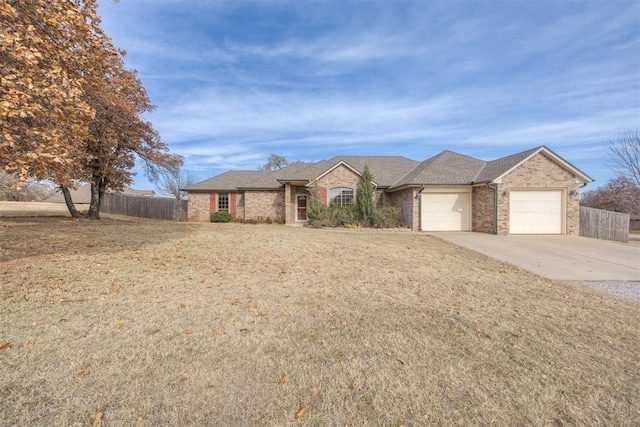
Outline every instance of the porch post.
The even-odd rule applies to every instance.
[[[285,224],[291,224],[295,222],[294,218],[292,218],[291,211],[292,213],[291,204],[291,185],[289,184],[285,184],[284,204],[285,214]]]

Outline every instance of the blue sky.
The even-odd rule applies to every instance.
[[[185,167],[204,179],[230,169],[257,169],[274,152],[291,160],[314,161],[341,155],[401,155],[421,161],[447,149],[488,161],[543,144],[597,180],[592,186],[602,185],[613,176],[604,159],[605,142],[622,131],[640,128],[640,0],[580,1],[294,1],[120,0],[99,0],[102,25],[117,46],[127,51],[126,66],[136,69],[157,109],[147,116],[173,151],[185,157]],[[133,187],[154,188],[139,172]]]

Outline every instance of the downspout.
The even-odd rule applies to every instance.
[[[497,236],[497,226],[498,206],[498,202],[497,195],[498,197],[497,191],[498,193],[497,185],[496,187],[492,186],[488,183],[487,182],[487,187],[493,190],[494,211],[493,218],[493,234]]]
[[[416,195],[417,200],[418,200],[419,209],[418,220],[419,224],[418,231],[421,231],[422,209],[421,198],[421,194],[425,187],[423,184],[420,189]]]

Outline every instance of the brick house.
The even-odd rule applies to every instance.
[[[229,171],[186,188],[189,195],[189,221],[208,221],[211,213],[226,210],[234,217],[246,220],[279,220],[287,224],[301,224],[307,221],[306,210],[309,199],[313,193],[324,204],[348,205],[356,203],[357,197],[356,187],[365,164],[371,169],[376,187],[375,199],[378,206],[396,206],[400,211],[399,220],[415,231],[473,231],[498,234],[560,234],[577,235],[579,230],[579,188],[594,180],[546,147],[542,146],[488,162],[449,151],[445,151],[420,163],[401,156],[341,156],[313,163],[295,163],[276,171]]]

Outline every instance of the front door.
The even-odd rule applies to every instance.
[[[307,196],[305,195],[298,195],[297,198],[297,220],[300,221],[306,221],[307,219]]]

